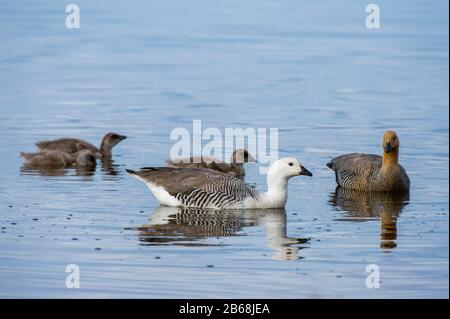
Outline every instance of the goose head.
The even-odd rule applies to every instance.
[[[231,163],[237,163],[239,164],[251,162],[257,162],[257,160],[245,149],[236,149],[232,154],[231,159]]]
[[[305,168],[305,167],[301,165],[300,161],[295,158],[286,157],[288,158],[283,158],[276,161],[270,168],[268,174],[272,176],[276,176],[280,178],[287,179],[291,178],[291,177],[303,175],[308,176],[312,176],[312,173]]]
[[[100,152],[102,153],[103,157],[107,157],[111,156],[111,152],[112,148],[123,140],[127,138],[126,136],[122,135],[112,132],[110,132],[105,135],[102,140],[100,148]]]
[[[79,151],[76,155],[76,166],[77,168],[94,169],[96,166],[96,159],[94,154],[89,150],[81,150],[83,151]]]
[[[389,153],[393,151],[398,149],[400,145],[398,137],[396,132],[392,130],[388,130],[384,133],[382,141],[382,147],[385,153]]]
[[[127,138],[126,136],[122,135],[112,132],[110,132],[105,135],[102,141],[102,145],[107,145],[111,147],[112,148],[123,140]]]

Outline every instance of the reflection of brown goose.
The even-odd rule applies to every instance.
[[[115,176],[119,173],[117,169],[118,167],[118,165],[114,164],[114,161],[110,158],[112,157],[106,157],[101,159],[101,169],[106,175]]]
[[[167,166],[170,167],[189,168],[193,167],[200,168],[207,168],[219,171],[225,173],[229,174],[236,177],[241,177],[245,176],[245,172],[243,164],[249,162],[257,162],[248,151],[244,149],[238,149],[233,152],[230,159],[230,163],[225,163],[220,160],[215,158],[205,157],[195,157],[176,159],[167,161]]]
[[[363,192],[346,189],[338,186],[335,192],[331,194],[329,203],[336,208],[347,212],[347,218],[344,220],[357,221],[363,221],[372,218],[381,218],[381,237],[380,248],[392,248],[396,247],[395,241],[397,237],[397,219],[403,208],[408,204],[409,198],[409,193],[402,193],[398,194],[385,192]]]
[[[190,246],[205,245],[212,245],[209,243],[199,242],[199,240],[214,237],[240,236],[239,232],[245,227],[266,225],[267,241],[267,246],[276,252],[274,258],[284,260],[295,259],[299,259],[298,251],[304,247],[298,247],[299,244],[307,243],[308,239],[286,237],[286,214],[284,209],[257,210],[247,211],[212,211],[197,209],[182,209],[173,207],[159,206],[152,216],[149,223],[138,228],[141,243],[157,245],[166,244],[174,244]]]

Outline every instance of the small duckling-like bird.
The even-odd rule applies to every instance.
[[[25,161],[25,166],[29,168],[45,168],[50,169],[65,168],[69,168],[74,167],[82,169],[95,169],[96,165],[96,159],[93,153],[89,150],[85,149],[78,152],[74,154],[69,154],[61,151],[55,150],[45,150],[40,152],[34,153],[26,153],[22,152],[21,155]]]
[[[64,152],[70,154],[74,154],[82,150],[86,149],[90,151],[94,154],[96,158],[106,158],[111,157],[112,148],[127,137],[113,132],[110,132],[105,135],[102,140],[101,144],[99,148],[88,142],[84,141],[80,139],[70,138],[65,138],[47,141],[43,141],[36,143],[37,147],[41,150],[56,150]]]
[[[73,165],[78,169],[87,170],[94,170],[96,167],[96,159],[95,154],[91,151],[87,149],[79,151],[75,155],[75,160]]]
[[[209,157],[196,157],[184,158],[173,160],[167,160],[167,167],[182,168],[207,168],[218,171],[237,177],[241,177],[245,176],[244,163],[252,162],[256,162],[256,159],[245,149],[238,149],[233,152],[230,159],[230,163],[225,163],[218,159]]]
[[[396,132],[389,130],[384,133],[382,142],[383,156],[357,153],[342,155],[332,159],[327,165],[331,169],[335,171],[336,179],[337,184],[344,188],[361,191],[405,192],[408,192],[410,187],[410,180],[405,170],[398,162],[400,142]]]
[[[225,173],[205,168],[185,168],[153,167],[143,168],[139,171],[125,170],[131,175],[147,184],[152,193],[161,204],[167,206],[218,209],[247,209],[270,208],[283,208],[287,202],[288,188],[288,180],[292,177],[302,175],[313,176],[310,172],[300,164],[296,158],[284,158],[277,160],[270,168],[267,176],[268,192],[260,192],[240,179]]]

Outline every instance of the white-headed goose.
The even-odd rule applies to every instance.
[[[260,192],[240,179],[225,173],[205,168],[184,168],[154,167],[144,168],[139,171],[126,170],[129,174],[146,183],[153,194],[160,203],[167,206],[200,208],[223,209],[234,209],[283,208],[286,204],[288,192],[288,180],[292,177],[302,175],[313,176],[310,172],[300,164],[296,158],[283,158],[275,162],[269,170],[267,177],[268,192]]]

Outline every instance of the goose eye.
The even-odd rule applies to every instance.
[[[292,162],[288,162],[290,163],[287,165],[292,166],[293,166],[293,163]]]

